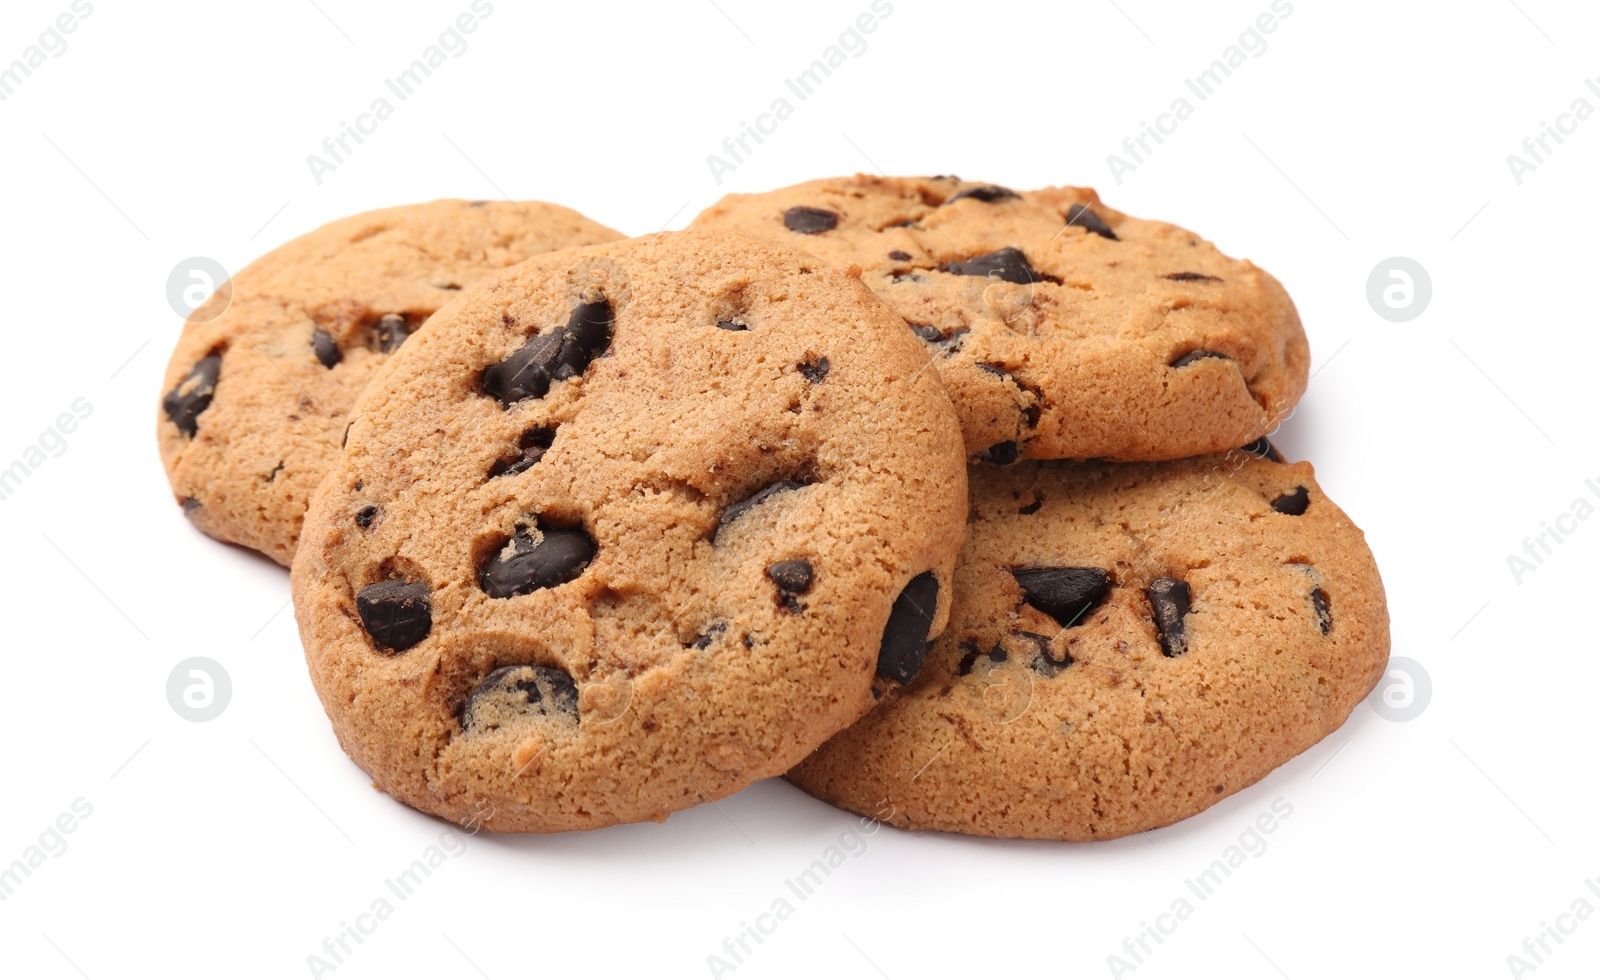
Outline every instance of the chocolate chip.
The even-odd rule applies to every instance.
[[[370,505],[361,509],[356,515],[354,519],[358,526],[364,529],[369,527],[378,513],[380,508]]]
[[[489,478],[519,474],[529,469],[540,460],[553,443],[556,433],[554,428],[537,427],[526,430],[519,438],[519,455],[515,457],[497,459],[490,469]]]
[[[799,614],[804,608],[796,596],[806,593],[811,588],[813,580],[813,568],[806,559],[792,559],[775,563],[767,569],[767,575],[779,588],[778,599],[781,607],[792,613]]]
[[[191,370],[163,399],[163,408],[168,417],[184,435],[194,437],[198,428],[197,419],[211,404],[221,369],[221,355],[212,353],[198,362]]]
[[[911,580],[894,602],[882,636],[876,670],[877,676],[907,684],[917,675],[928,653],[930,645],[928,637],[937,609],[940,583],[932,571],[920,574]]]
[[[1186,581],[1163,577],[1152,581],[1146,592],[1151,608],[1160,644],[1164,655],[1169,658],[1181,655],[1187,651],[1186,618],[1190,611],[1191,589]]]
[[[378,320],[374,328],[374,335],[378,352],[391,353],[400,348],[409,337],[412,331],[404,315],[391,313],[383,316]]]
[[[595,556],[597,549],[594,540],[580,528],[531,528],[519,526],[514,537],[509,540],[510,554],[504,544],[479,568],[479,587],[492,598],[506,598],[560,585],[576,579]]]
[[[1284,462],[1284,458],[1275,448],[1265,436],[1241,448],[1241,451],[1279,463]]]
[[[1107,596],[1110,586],[1109,571],[1103,568],[1083,567],[1030,566],[1011,569],[1011,573],[1023,592],[1025,602],[1059,622],[1063,628],[1072,627]]]
[[[744,331],[749,329],[748,325],[738,320],[722,320],[717,322],[717,328],[730,331]]]
[[[827,357],[821,357],[800,362],[797,366],[801,374],[805,376],[808,381],[814,384],[821,384],[827,375],[831,365]]]
[[[888,257],[892,260],[899,261],[908,261],[913,257],[908,253],[901,250],[893,250],[888,253]]]
[[[781,480],[765,487],[751,496],[726,507],[720,515],[713,537],[713,543],[726,527],[753,508],[758,506],[778,494],[800,489],[808,484],[790,480]]]
[[[1221,282],[1222,280],[1218,277],[1210,275],[1192,272],[1179,272],[1165,275],[1163,278],[1173,281],[1204,281]]]
[[[537,665],[512,665],[495,669],[471,692],[461,708],[462,729],[469,732],[492,731],[520,716],[534,716],[578,720],[578,691],[573,678],[563,670]]]
[[[1309,505],[1309,496],[1307,488],[1303,486],[1298,486],[1289,493],[1281,495],[1272,501],[1271,506],[1274,511],[1291,516],[1299,516],[1304,514]]]
[[[1017,441],[1007,440],[991,446],[975,455],[977,459],[997,465],[1012,465],[1020,458],[1020,451]]]
[[[508,407],[526,398],[540,398],[547,394],[552,383],[580,376],[591,362],[608,348],[612,338],[613,316],[609,301],[603,300],[581,304],[575,308],[566,326],[532,337],[520,348],[502,361],[485,369],[482,376],[482,390]]]
[[[986,372],[1004,378],[1010,378],[1011,374],[1005,369],[997,365],[983,362],[978,362],[977,367]]]
[[[708,648],[727,631],[727,623],[719,621],[711,624],[689,644],[692,649],[702,650]]]
[[[350,430],[353,426],[353,420],[347,423],[346,427],[344,428],[341,440],[341,449],[346,448],[348,441],[348,437]]]
[[[1062,650],[1061,659],[1056,659],[1052,654],[1050,636],[1024,631],[1014,631],[1012,636],[1031,643],[1035,651],[1029,662],[1029,666],[1037,672],[1052,678],[1060,671],[1073,664],[1074,660],[1066,650]]]
[[[1039,511],[1043,503],[1042,499],[1036,499],[1031,502],[1018,508],[1018,513],[1022,515],[1031,515]]]
[[[1009,199],[1021,199],[1020,195],[1010,189],[997,185],[985,185],[964,189],[951,197],[944,203],[948,204],[962,199],[971,198],[987,203],[993,203],[1000,200]]]
[[[936,327],[924,324],[908,324],[910,328],[920,339],[943,349],[946,357],[950,357],[961,348],[964,339],[963,335],[968,332],[968,328],[959,328],[946,335]]]
[[[313,330],[312,339],[312,349],[318,361],[326,368],[331,369],[342,361],[342,354],[331,334],[319,327]]]
[[[838,226],[839,215],[832,211],[813,207],[797,206],[787,209],[784,213],[784,223],[789,230],[804,234],[818,234],[833,230]]]
[[[391,580],[368,585],[356,594],[357,613],[366,631],[374,641],[394,652],[401,652],[417,644],[428,636],[432,627],[430,589],[425,583]]]
[[[890,275],[891,282],[896,283],[907,281],[916,283],[925,281],[925,277],[916,271],[912,270],[895,270]]]
[[[192,520],[195,512],[202,508],[202,504],[198,499],[191,496],[183,498],[181,505],[184,516]]]
[[[768,568],[767,574],[783,591],[798,594],[804,594],[810,589],[813,579],[813,570],[811,564],[806,559],[791,559],[778,562]]]
[[[1086,205],[1076,203],[1069,206],[1067,217],[1067,226],[1075,226],[1113,241],[1119,240],[1113,230]]]
[[[969,675],[981,652],[976,643],[972,642],[964,642],[960,644],[963,654],[958,666],[958,673],[963,676]],[[987,654],[988,659],[995,664],[1007,662],[1008,654],[998,642]]]
[[[556,380],[564,380],[581,375],[592,361],[605,352],[611,343],[614,317],[609,301],[602,300],[580,304],[573,311],[565,328],[563,340],[552,376]]]
[[[1018,284],[1028,284],[1042,281],[1046,278],[1034,269],[1023,252],[1010,246],[962,261],[953,262],[946,265],[944,271],[957,275],[988,277]]]
[[[1316,587],[1311,594],[1311,600],[1323,635],[1327,635],[1331,628],[1331,609],[1329,597],[1323,589]]]
[[[1229,360],[1229,356],[1219,352],[1201,349],[1193,351],[1177,358],[1171,362],[1169,366],[1175,369],[1184,367],[1200,360],[1213,358]]]

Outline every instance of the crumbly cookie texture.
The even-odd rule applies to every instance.
[[[1225,451],[1261,437],[1288,415],[1306,387],[1310,353],[1296,309],[1277,280],[1247,261],[1229,258],[1199,236],[1171,224],[1135,219],[1105,206],[1091,188],[1059,187],[1019,192],[951,177],[893,178],[861,175],[810,182],[762,194],[729,195],[697,216],[691,228],[740,230],[807,250],[833,265],[859,267],[866,283],[904,319],[933,355],[957,407],[968,452],[976,459],[1005,464],[1021,458],[1164,460]]]
[[[257,549],[282,565],[290,564],[309,497],[338,455],[351,406],[380,365],[437,309],[485,275],[554,249],[618,240],[621,235],[566,208],[544,203],[443,200],[364,213],[328,224],[261,257],[232,278],[232,304],[214,321],[186,324],[167,369],[158,416],[158,443],[175,497],[192,523],[211,537]]]
[[[292,575],[296,611],[313,681],[344,750],[392,797],[433,814],[498,831],[553,832],[656,819],[784,771],[916,674],[945,618],[967,507],[966,473],[955,414],[920,345],[858,279],[785,247],[741,235],[682,232],[538,257],[468,289],[386,364],[356,406],[347,448],[313,502]]]
[[[901,827],[1004,837],[1085,840],[1110,838],[1171,824],[1245,788],[1338,728],[1380,679],[1390,648],[1384,589],[1362,533],[1319,489],[1309,463],[1286,464],[1237,451],[1188,461],[1133,465],[1044,462],[973,468],[968,540],[957,565],[951,622],[918,677],[789,773],[789,780],[821,799]]]

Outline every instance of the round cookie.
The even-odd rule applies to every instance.
[[[832,265],[860,267],[865,282],[909,323],[936,361],[957,407],[968,452],[981,460],[1005,464],[1020,458],[1163,460],[1224,451],[1262,436],[1288,415],[1306,387],[1310,352],[1295,308],[1279,282],[1247,261],[1231,259],[1194,234],[1169,224],[1135,219],[1104,206],[1092,189],[1067,187],[1022,192],[950,178],[889,178],[861,175],[809,182],[765,194],[729,195],[697,216],[691,228],[738,230],[806,249]]]
[[[344,750],[391,796],[427,812],[500,831],[553,832],[656,819],[784,771],[915,673],[945,618],[966,507],[966,473],[954,411],[913,336],[856,278],[781,245],[737,235],[681,232],[538,257],[467,290],[385,366],[357,405],[346,450],[313,501],[292,575],[296,612],[314,683]]]
[[[158,443],[173,491],[189,519],[209,536],[257,549],[284,566],[292,559],[308,499],[337,456],[352,404],[380,365],[438,308],[488,273],[555,249],[618,240],[621,235],[568,209],[545,203],[442,200],[364,213],[330,223],[259,258],[231,280],[232,302],[214,321],[187,323],[168,365],[158,417]]]
[[[1363,534],[1317,487],[1310,463],[1285,464],[1239,450],[1223,455],[1159,464],[1097,464],[1051,461],[973,468],[969,538],[957,566],[950,623],[914,684],[890,693],[865,719],[835,737],[789,774],[790,781],[823,800],[901,827],[1004,837],[1080,840],[1113,838],[1179,821],[1250,785],[1338,728],[1380,679],[1390,648],[1384,590]],[[1276,457],[1264,439],[1254,449]]]

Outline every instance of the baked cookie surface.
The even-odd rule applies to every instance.
[[[664,816],[784,771],[915,673],[946,616],[966,509],[966,472],[955,415],[919,344],[858,279],[770,241],[687,231],[543,256],[485,280],[444,309],[385,366],[356,407],[346,449],[312,504],[292,575],[296,613],[314,683],[344,750],[391,796],[430,813],[500,831],[559,832]]]
[[[309,497],[338,454],[352,404],[378,368],[438,308],[486,274],[555,249],[617,240],[621,235],[566,208],[538,202],[478,202],[443,200],[370,212],[335,221],[290,242],[253,262],[231,280],[232,302],[214,321],[187,323],[168,365],[158,417],[158,444],[175,496],[192,522],[210,536],[259,550],[282,565],[291,561]]]
[[[969,454],[1004,464],[1020,458],[1163,460],[1224,451],[1262,437],[1288,415],[1306,387],[1310,353],[1296,309],[1278,281],[1247,261],[1229,258],[1199,236],[1171,224],[1136,219],[1104,206],[1091,188],[1062,187],[1020,192],[952,177],[893,178],[859,175],[811,182],[761,194],[729,195],[697,216],[691,228],[728,229],[767,237],[811,252],[832,265],[860,267],[864,282],[905,319],[932,354],[957,406]]]
[[[1171,824],[1247,787],[1339,727],[1380,678],[1390,650],[1384,590],[1361,531],[1320,491],[1309,463],[1287,464],[1236,451],[1182,462],[1120,465],[1045,461],[973,468],[969,538],[958,563],[950,622],[918,677],[789,773],[789,780],[821,799],[898,826],[1001,837],[1083,840],[1110,838]]]

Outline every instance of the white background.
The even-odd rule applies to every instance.
[[[7,977],[292,977],[447,828],[380,795],[338,749],[305,674],[282,569],[192,531],[169,494],[152,439],[162,368],[180,326],[165,297],[168,274],[190,255],[233,268],[328,219],[375,207],[447,196],[548,198],[634,235],[682,226],[719,196],[848,172],[948,173],[1010,185],[1095,184],[1112,207],[1189,226],[1280,276],[1299,303],[1315,352],[1311,392],[1276,438],[1367,531],[1389,590],[1395,649],[1431,677],[1432,700],[1414,721],[1389,722],[1364,703],[1342,730],[1260,783],[1181,825],[1096,846],[1000,842],[881,829],[734,972],[733,977],[1110,976],[1108,961],[1280,796],[1293,815],[1129,977],[1491,977],[1515,975],[1506,957],[1573,905],[1600,868],[1594,821],[1599,520],[1589,520],[1518,584],[1506,561],[1596,483],[1594,237],[1600,118],[1588,120],[1518,185],[1505,158],[1569,106],[1600,67],[1594,8],[1548,0],[1472,0],[1456,4],[1297,0],[1268,43],[1203,104],[1183,87],[1268,9],[1268,0],[929,4],[900,0],[854,56],[719,185],[705,162],[868,8],[868,1],[495,4],[477,32],[339,168],[316,183],[305,161],[468,7],[468,1],[95,4],[67,46],[0,103],[0,257],[7,299],[0,465],[20,456],[80,396],[94,412],[0,508],[5,604],[0,865],[10,864],[80,797],[93,812],[0,907],[0,952]],[[856,821],[774,780],[658,824],[544,838],[473,838],[339,966],[333,977],[711,976],[706,960]],[[181,720],[164,696],[168,671],[188,656],[214,657],[232,675],[232,704],[209,724]],[[1432,304],[1409,323],[1381,320],[1365,298],[1369,272],[1396,254],[1418,260],[1432,274]],[[1118,186],[1105,158],[1181,95],[1195,114]],[[24,52],[68,0],[8,0],[0,11],[0,67]],[[1581,921],[1532,976],[1592,977],[1600,963],[1600,916]]]

